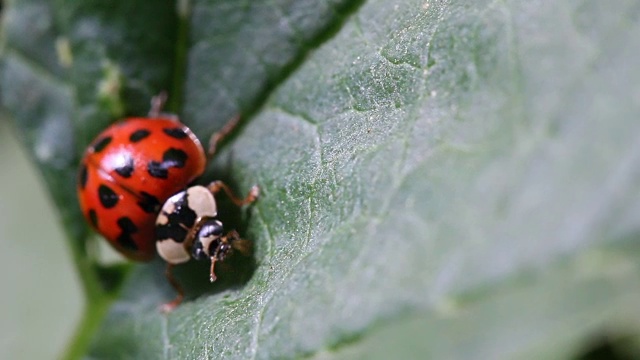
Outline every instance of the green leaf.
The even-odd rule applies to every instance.
[[[91,301],[84,329],[93,338],[89,358],[354,358],[423,357],[452,358],[560,358],[578,354],[592,336],[624,333],[637,338],[640,320],[635,310],[640,293],[640,205],[640,71],[633,60],[640,55],[640,7],[635,1],[553,3],[518,1],[267,1],[127,2],[113,8],[95,0],[70,3],[60,7],[34,0],[9,2],[4,19],[5,48],[2,69],[2,103],[18,124],[60,208],[80,270]],[[203,140],[235,114],[243,115],[243,126],[220,152],[203,181],[221,178],[243,193],[254,183],[261,186],[262,198],[245,211],[223,203],[222,219],[256,244],[253,258],[236,257],[220,269],[219,281],[209,285],[207,264],[189,264],[176,272],[187,289],[187,301],[170,315],[159,314],[156,306],[175,295],[164,279],[162,263],[135,266],[120,292],[92,284],[90,276],[105,280],[82,246],[88,232],[75,205],[73,178],[82,149],[109,120],[123,113],[144,114],[147,98],[165,88],[172,94],[173,107]],[[94,335],[101,314],[115,295],[117,299]],[[80,354],[85,338],[69,351]]]

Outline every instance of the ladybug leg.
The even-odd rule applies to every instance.
[[[230,120],[218,131],[214,133],[211,137],[209,142],[208,155],[209,158],[212,158],[216,151],[217,144],[225,138],[238,124],[240,120],[240,116],[236,115]]]
[[[210,282],[214,283],[217,279],[216,275],[215,274],[215,264],[217,260],[216,256],[213,256],[209,259],[211,259],[210,276]]]
[[[169,263],[166,268],[165,275],[167,279],[172,286],[178,293],[175,299],[168,303],[164,304],[159,308],[162,313],[168,313],[172,311],[176,307],[181,304],[184,298],[184,292],[182,288],[178,282],[172,274],[172,270],[174,265]]]
[[[217,278],[215,274],[215,266],[216,262],[220,259],[221,254],[221,250],[224,246],[227,250],[229,245],[228,236],[225,236],[220,239],[220,243],[214,252],[210,257],[211,264],[210,269],[210,282],[215,282]],[[222,256],[224,257],[226,254]]]
[[[155,118],[159,117],[168,97],[167,93],[164,91],[162,91],[151,99],[151,105],[148,116],[151,118]]]
[[[258,198],[260,190],[258,186],[254,185],[244,199],[238,198],[226,184],[221,181],[214,181],[208,185],[208,189],[215,195],[222,189],[232,201],[239,207],[245,205],[252,203]]]

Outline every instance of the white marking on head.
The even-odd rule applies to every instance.
[[[202,237],[198,238],[200,242],[201,242],[203,247],[203,251],[209,256],[210,256],[214,255],[210,253],[210,246],[213,241],[220,238],[220,236],[211,234],[210,236]]]

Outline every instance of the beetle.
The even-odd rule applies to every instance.
[[[233,230],[224,235],[222,223],[217,218],[217,206],[214,196],[223,190],[236,205],[241,206],[252,203],[259,197],[259,187],[254,185],[244,199],[236,197],[229,187],[221,181],[215,181],[207,186],[188,186],[204,173],[207,162],[215,153],[217,144],[237,126],[240,117],[233,118],[219,131],[211,136],[207,153],[193,132],[175,116],[160,112],[167,96],[162,94],[153,98],[149,116],[126,118],[110,126],[97,136],[86,149],[79,168],[77,190],[81,210],[89,224],[98,232],[118,251],[128,258],[137,261],[149,261],[158,253],[167,263],[166,277],[179,294],[173,301],[163,306],[163,311],[170,311],[182,302],[184,292],[172,274],[173,266],[193,259],[211,261],[210,280],[215,281],[214,267],[216,262],[224,260],[236,249],[245,255],[249,253],[250,243],[242,238]]]

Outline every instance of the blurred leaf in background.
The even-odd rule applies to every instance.
[[[61,353],[80,317],[82,308],[81,291],[74,272],[73,263],[64,242],[64,235],[56,217],[56,212],[42,186],[43,182],[31,164],[25,152],[16,139],[14,130],[3,118],[0,122],[0,206],[0,265],[0,284],[2,288],[2,299],[0,303],[0,359],[43,359],[52,358],[54,354]]]
[[[6,44],[1,73],[2,101],[46,179],[60,211],[88,301],[88,311],[68,356],[79,356],[87,350],[91,358],[378,358],[566,358],[587,350],[591,338],[622,334],[629,352],[638,354],[640,276],[640,70],[635,63],[640,54],[640,5],[636,1],[555,3],[548,1],[297,1],[241,2],[235,1],[119,2],[114,6],[87,0],[56,7],[42,0],[15,1],[8,4],[2,28]],[[88,255],[84,245],[88,233],[75,204],[74,179],[78,159],[87,142],[111,120],[123,114],[143,114],[149,97],[166,88],[173,97],[170,105],[203,140],[235,114],[243,115],[243,125],[220,153],[203,180],[224,179],[241,193],[257,182],[264,196],[251,208],[240,212],[222,201],[222,219],[255,243],[255,258],[231,260],[213,286],[207,282],[206,264],[190,264],[177,273],[188,289],[188,301],[169,316],[158,314],[156,306],[172,297],[159,262],[134,267],[121,287],[116,272],[106,272]]]

